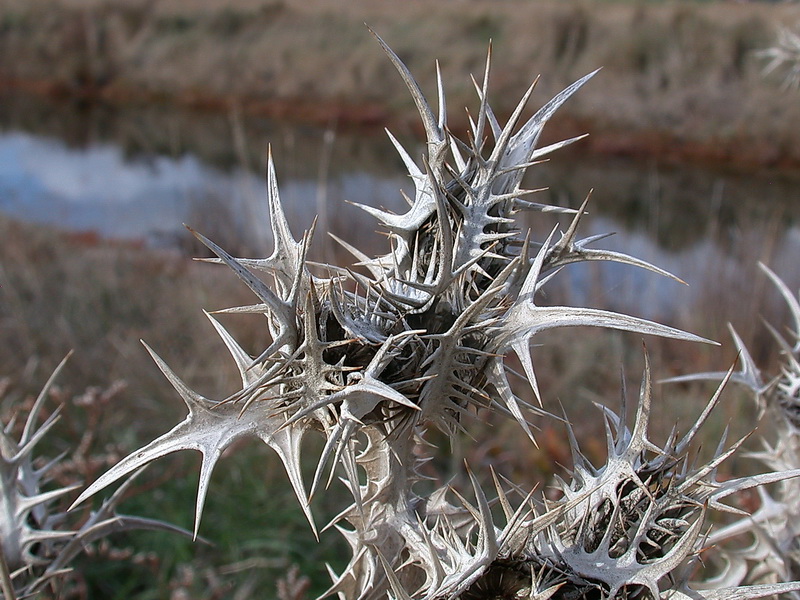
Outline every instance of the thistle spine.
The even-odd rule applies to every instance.
[[[435,112],[408,69],[382,40],[376,37],[411,93],[425,129],[427,151],[421,166],[390,136],[416,187],[409,211],[401,215],[361,205],[389,232],[390,252],[374,258],[343,242],[363,270],[326,266],[319,275],[306,260],[314,227],[296,240],[284,217],[271,154],[267,165],[268,199],[275,248],[265,259],[236,258],[197,232],[192,232],[255,293],[258,303],[225,311],[264,314],[273,341],[252,358],[210,314],[209,318],[241,371],[242,389],[217,401],[192,392],[153,350],[147,349],[188,408],[184,421],[118,463],[80,494],[77,504],[163,455],[188,448],[203,454],[193,530],[197,536],[212,471],[225,449],[241,438],[256,437],[278,453],[304,513],[316,532],[310,501],[339,473],[353,499],[333,523],[352,548],[352,559],[325,595],[353,599],[425,599],[505,597],[547,599],[557,593],[570,597],[758,597],[800,588],[796,583],[743,586],[744,580],[730,580],[714,592],[702,592],[691,582],[691,570],[704,544],[708,510],[731,511],[721,500],[744,489],[785,480],[798,474],[788,470],[723,482],[716,479],[716,467],[740,447],[722,442],[709,463],[690,467],[686,453],[700,426],[660,447],[649,440],[647,430],[651,399],[650,366],[646,367],[632,430],[625,417],[603,409],[608,441],[608,462],[597,469],[584,458],[571,433],[574,463],[571,481],[559,483],[564,498],[551,503],[527,493],[515,507],[510,499],[513,490],[494,480],[505,523],[498,526],[477,476],[469,470],[470,499],[445,488],[423,498],[414,489],[424,457],[417,454],[427,428],[434,427],[454,438],[473,409],[488,409],[512,417],[532,439],[530,420],[545,413],[513,393],[504,358],[511,351],[519,357],[534,395],[541,401],[530,344],[540,331],[567,326],[596,326],[698,342],[709,340],[644,319],[591,308],[537,305],[536,296],[562,268],[581,261],[601,260],[627,264],[681,280],[635,257],[589,247],[597,238],[576,237],[589,198],[577,211],[565,211],[526,200],[531,191],[521,187],[525,171],[543,156],[580,138],[538,148],[540,133],[555,111],[596,73],[590,73],[561,92],[525,121],[521,120],[536,83],[529,88],[505,125],[500,124],[488,102],[491,49],[478,93],[479,108],[466,141],[455,138],[447,127],[443,83],[437,67],[439,106]],[[516,215],[523,211],[573,213],[568,229],[536,242],[516,228]],[[309,486],[300,472],[300,454],[306,434],[321,433],[326,441]],[[720,397],[717,392],[700,418],[704,421]]]

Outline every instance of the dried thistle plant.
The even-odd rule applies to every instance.
[[[774,472],[788,472],[800,468],[800,302],[776,273],[764,264],[760,264],[762,271],[768,276],[789,307],[793,323],[788,340],[769,324],[767,325],[781,351],[779,372],[773,376],[766,375],[759,369],[740,337],[733,328],[729,326],[742,366],[731,378],[750,390],[769,439],[762,440],[762,450],[748,454]],[[713,533],[708,540],[712,543],[721,544],[729,540],[736,540],[740,548],[724,553],[726,568],[719,580],[736,580],[749,583],[791,582],[800,578],[800,479],[787,478],[777,483],[772,489],[758,488],[760,505],[754,513]],[[670,381],[714,380],[720,378],[721,373],[708,372],[674,378]],[[792,596],[800,598],[796,591]]]
[[[512,351],[518,357],[535,398],[540,399],[530,344],[539,331],[568,326],[599,326],[702,343],[701,337],[636,317],[590,308],[539,305],[538,295],[561,269],[580,261],[615,261],[677,278],[635,257],[592,247],[603,236],[577,237],[588,199],[575,211],[532,202],[522,184],[524,172],[547,154],[581,138],[538,147],[541,131],[556,110],[595,74],[579,79],[525,120],[521,118],[534,89],[532,84],[505,124],[499,122],[488,101],[491,50],[482,81],[475,84],[479,105],[465,141],[454,136],[447,127],[443,83],[438,75],[438,111],[434,110],[401,60],[378,38],[416,102],[426,134],[426,151],[420,164],[389,134],[416,188],[404,215],[361,205],[388,233],[390,250],[374,258],[339,239],[358,261],[354,267],[309,263],[307,255],[314,227],[298,239],[291,233],[284,215],[271,155],[267,167],[268,199],[274,245],[271,256],[261,259],[236,258],[197,232],[193,233],[257,295],[256,304],[217,312],[263,314],[272,340],[255,358],[247,353],[211,314],[207,315],[240,369],[242,388],[223,400],[207,399],[189,388],[151,348],[147,349],[189,409],[184,421],[118,463],[81,493],[76,504],[160,457],[179,450],[196,450],[203,454],[193,527],[198,531],[211,475],[223,452],[241,438],[258,438],[278,453],[304,514],[316,532],[310,501],[339,476],[353,498],[332,524],[351,546],[353,558],[324,595],[352,599],[602,598],[629,597],[754,598],[800,588],[794,583],[743,586],[739,579],[709,593],[691,582],[698,554],[707,547],[708,511],[732,511],[722,500],[741,490],[786,479],[795,472],[780,472],[726,481],[716,480],[716,468],[741,445],[721,442],[710,461],[697,463],[688,457],[689,447],[720,395],[715,393],[696,425],[683,438],[673,434],[661,448],[649,440],[647,430],[651,399],[650,370],[647,366],[632,430],[624,416],[602,409],[608,432],[608,463],[598,468],[585,459],[571,433],[574,464],[570,479],[557,483],[563,497],[553,502],[523,490],[538,482],[495,482],[500,526],[476,474],[468,470],[472,500],[446,486],[427,496],[414,491],[426,457],[426,432],[433,427],[454,438],[474,410],[486,409],[510,416],[532,440],[531,420],[547,413],[515,395],[504,358]],[[517,228],[516,218],[521,213],[571,213],[569,226],[537,241]],[[308,434],[321,434],[326,439],[311,482],[304,481],[300,468],[303,443]]]
[[[769,48],[757,52],[757,56],[768,61],[762,71],[764,76],[777,72],[783,72],[783,87],[787,89],[798,89],[800,85],[800,35],[788,27],[779,27],[775,44]]]
[[[126,490],[134,482],[132,477],[96,510],[82,517],[68,514],[64,509],[62,500],[82,486],[78,481],[60,485],[58,475],[69,459],[63,455],[42,465],[35,455],[38,446],[60,418],[63,406],[59,406],[42,423],[38,422],[55,380],[67,361],[68,356],[56,368],[28,412],[18,438],[14,433],[17,424],[15,416],[0,431],[0,597],[9,600],[31,597],[69,572],[72,561],[92,543],[116,532],[137,529],[157,529],[186,533],[182,530],[158,521],[116,514],[116,509]],[[75,456],[85,458],[85,449],[75,449]]]

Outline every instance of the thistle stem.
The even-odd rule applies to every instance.
[[[4,553],[0,550],[0,590],[2,591],[4,600],[17,600],[17,598],[14,590],[10,572]]]

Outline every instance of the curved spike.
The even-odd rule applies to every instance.
[[[241,347],[224,327],[208,312],[204,310],[203,312],[212,324],[217,332],[222,339],[232,356],[240,373],[242,384],[245,387],[251,384],[256,377],[252,373],[251,368],[253,364],[253,360]]]
[[[560,306],[529,306],[522,307],[498,329],[503,331],[505,339],[504,347],[509,347],[523,339],[528,339],[540,331],[560,327],[583,326],[601,327],[688,341],[719,345],[718,343],[694,334],[644,319],[600,309]]]
[[[761,373],[743,342],[731,324],[727,324],[736,348],[738,360],[741,364],[741,370],[733,371],[735,363],[728,372],[704,372],[672,377],[660,380],[659,383],[685,383],[697,381],[716,381],[729,380],[744,386],[754,393],[754,401],[761,416],[766,408],[766,400],[764,395],[771,386],[771,383],[764,383]]]
[[[259,298],[263,303],[271,309],[277,318],[286,318],[287,308],[283,300],[276,295],[268,286],[245,267],[236,259],[216,244],[204,236],[187,225],[184,226],[200,241],[216,254]]]
[[[29,456],[35,447],[60,418],[60,414],[64,405],[62,404],[53,411],[44,422],[30,437],[23,446],[16,446],[14,454],[7,459],[8,463],[18,465]],[[0,454],[0,459],[3,457]]]
[[[721,398],[722,392],[732,377],[735,366],[735,362],[724,376],[721,383],[719,384],[712,397],[706,405],[701,414],[686,434],[676,446],[676,453],[680,455],[686,451],[700,429],[706,421],[712,411],[716,406]]]
[[[438,129],[441,133],[446,129],[446,104],[444,88],[439,60],[435,60],[437,84],[438,102],[439,113],[438,114]]]
[[[627,451],[632,457],[638,456],[650,445],[647,439],[647,433],[650,417],[652,397],[652,385],[651,370],[649,356],[645,349],[644,356],[644,372],[640,388],[639,402],[634,420],[634,427],[630,435]]]
[[[412,598],[401,584],[393,569],[379,549],[376,549],[376,553],[380,562],[383,567],[391,588],[391,592],[394,597],[390,600],[413,600]]]
[[[465,463],[465,467],[476,497],[480,518],[479,523],[479,554],[480,558],[486,565],[490,562],[495,559],[499,549],[497,541],[497,537],[489,505],[486,497],[481,486],[472,470]]]
[[[224,450],[240,438],[257,437],[273,447],[272,436],[281,424],[271,413],[267,403],[256,403],[243,415],[238,405],[231,403],[221,403],[213,402],[191,390],[150,347],[145,344],[153,359],[182,398],[188,409],[188,414],[183,421],[136,452],[123,459],[102,475],[82,492],[72,505],[76,506],[106,487],[136,471],[141,467],[165,455],[182,450],[195,450],[203,455],[195,511],[194,535],[197,536],[209,482],[214,468]]]
[[[262,438],[278,455],[285,469],[291,485],[305,516],[308,521],[314,535],[319,540],[318,531],[310,507],[309,497],[305,490],[301,468],[300,451],[302,440],[306,432],[306,428],[297,426],[280,428],[266,439]]]
[[[491,65],[492,45],[491,40],[488,46],[483,78],[482,87],[478,88],[477,82],[473,79],[473,83],[478,91],[480,102],[480,106],[478,114],[478,120],[473,132],[473,137],[475,141],[475,146],[474,151],[477,154],[482,144],[482,139],[485,126],[489,111],[488,102],[488,87]]]
[[[298,242],[292,234],[287,221],[280,198],[271,145],[269,145],[266,178],[269,210],[274,246],[273,252],[268,261],[275,268],[281,269],[289,276],[291,269],[295,267],[302,252],[302,242]]]
[[[53,500],[68,494],[77,489],[82,487],[80,483],[76,483],[63,488],[59,488],[48,492],[44,492],[30,497],[20,497],[17,503],[18,516],[23,516],[27,514],[29,510],[36,506],[46,504]]]
[[[48,379],[38,395],[27,417],[23,432],[20,438],[19,445],[24,446],[31,438],[38,415],[54,382],[62,370],[73,353],[71,349],[60,362]]]
[[[782,295],[790,310],[795,326],[794,334],[797,339],[792,349],[794,353],[800,352],[800,303],[797,298],[789,289],[786,285],[766,264],[759,262],[759,266],[763,272],[767,274]]]
[[[522,146],[530,149],[522,155],[523,157],[520,162],[531,160],[531,152],[537,141],[543,125],[550,119],[557,109],[579,89],[602,69],[598,68],[579,79],[556,95],[532,116],[514,137],[513,146]]]
[[[426,132],[431,160],[439,153],[442,146],[445,142],[445,137],[430,106],[415,79],[406,66],[378,34],[368,27],[370,33],[374,36],[401,76],[411,94],[421,118]]]
[[[690,594],[678,591],[673,592],[668,598],[674,598],[682,600],[697,600],[698,598],[704,600],[754,600],[758,598],[777,596],[800,591],[800,581],[784,583],[776,583],[731,587],[719,589],[698,591],[692,590]]]
[[[586,209],[592,193],[591,189],[574,217],[567,230],[553,246],[547,256],[547,269],[553,269],[568,264],[583,261],[610,261],[634,266],[646,269],[686,285],[686,282],[671,273],[648,262],[622,253],[606,250],[590,249],[586,247],[588,244],[612,234],[604,234],[576,241],[577,230],[581,219],[586,213]]]
[[[508,120],[496,142],[496,144],[488,160],[492,166],[493,172],[507,168],[503,159],[509,149],[509,145],[513,137],[514,130],[538,82],[539,78],[538,76],[531,84],[518,103]],[[520,162],[527,162],[527,157],[517,161],[508,161],[512,166]]]
[[[397,151],[406,167],[411,178],[417,180],[425,180],[425,175],[405,149],[391,132],[387,128],[385,130],[391,142]]]
[[[522,413],[520,407],[520,400],[514,395],[506,376],[503,364],[500,358],[495,357],[489,359],[487,371],[492,375],[494,386],[506,407],[520,425],[536,448],[538,445],[530,429],[529,424]],[[533,388],[537,399],[541,402],[535,380],[529,380]],[[522,366],[527,368],[527,364]]]
[[[589,137],[589,134],[582,134],[577,136],[556,142],[543,147],[534,149],[529,158],[529,162],[537,162],[544,156],[579,141]]]

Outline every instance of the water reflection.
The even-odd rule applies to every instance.
[[[176,157],[157,155],[126,156],[119,147],[109,143],[92,144],[84,148],[70,148],[61,140],[16,131],[0,135],[0,210],[16,218],[76,230],[93,230],[107,237],[145,240],[149,245],[176,245],[187,235],[181,226],[184,222],[222,237],[222,243],[253,251],[270,244],[263,178],[239,166],[226,170],[204,163],[196,156],[188,154]],[[311,224],[316,214],[325,212],[336,230],[358,229],[339,217],[340,211],[327,210],[328,197],[370,203],[376,200],[385,205],[397,205],[391,199],[400,197],[398,190],[406,181],[399,177],[380,177],[363,171],[333,173],[323,185],[312,179],[295,178],[281,180],[281,192],[289,219],[300,231]],[[366,214],[350,208],[359,226],[368,226]]]
[[[124,156],[120,148],[110,144],[96,144],[83,149],[68,148],[61,140],[17,132],[11,132],[0,137],[0,209],[15,217],[77,230],[94,230],[108,237],[127,238],[156,238],[173,228],[184,219],[193,196],[200,192],[224,191],[229,182],[219,173],[207,168],[196,157],[186,156],[175,159],[161,156],[130,159]],[[241,197],[237,194],[232,200],[241,205]]]
[[[299,234],[320,214],[319,231],[329,230],[367,250],[384,248],[372,218],[343,200],[405,210],[399,189],[411,187],[399,159],[382,133],[329,133],[311,128],[240,117],[235,111],[227,115],[182,112],[161,107],[142,108],[121,113],[102,107],[79,108],[40,104],[6,97],[0,116],[0,210],[18,218],[79,230],[92,229],[106,236],[136,238],[153,245],[187,246],[188,235],[180,225],[187,222],[238,254],[264,254],[270,247],[262,170],[268,142],[272,144],[282,194],[290,223]],[[594,188],[584,235],[614,231],[618,234],[599,243],[604,247],[628,252],[672,271],[691,284],[691,289],[647,273],[612,265],[575,265],[562,279],[561,295],[574,304],[601,305],[675,323],[691,322],[701,305],[719,307],[719,319],[735,320],[736,313],[763,306],[763,282],[755,267],[758,259],[769,263],[796,289],[800,276],[795,259],[800,249],[798,176],[789,174],[746,174],[589,158],[577,148],[531,170],[529,187],[548,187],[539,200],[574,207]],[[337,250],[325,235],[317,235],[313,253],[318,259]],[[553,218],[530,217],[527,224],[543,237],[554,225]],[[416,156],[422,151],[408,131],[395,132]],[[351,262],[349,255],[335,261]]]
[[[328,224],[341,234],[372,231],[374,224],[365,214],[351,207],[342,209],[343,199],[402,210],[401,188],[409,183],[397,158],[383,135],[337,135],[325,145],[322,130],[255,119],[244,122],[235,116],[143,108],[121,114],[103,107],[69,107],[32,102],[29,107],[19,105],[20,99],[13,96],[0,105],[0,210],[22,219],[82,230],[93,230],[105,236],[141,239],[152,245],[186,244],[187,235],[181,225],[184,221],[218,239],[234,251],[265,251],[270,245],[263,177],[267,143],[272,147],[289,222],[300,231],[310,226],[316,214],[321,214],[320,230]]]

